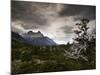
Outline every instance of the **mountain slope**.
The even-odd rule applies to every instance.
[[[51,39],[49,37],[43,36],[44,35],[40,32],[35,33],[35,37],[34,38],[34,33],[30,32],[33,33],[31,35],[27,33],[24,35],[19,35],[18,33],[12,32],[12,41],[16,41],[14,40],[21,42],[22,42],[33,45],[38,46],[52,46],[57,44]],[[42,35],[42,36],[41,37],[41,35]],[[37,37],[36,38],[36,36],[37,36]]]
[[[47,45],[49,46],[56,45],[56,43],[51,39],[47,37],[39,37],[35,38],[25,38],[27,42],[33,45],[37,45],[41,46],[45,45],[43,46]]]
[[[22,36],[17,33],[12,31],[11,34],[12,40],[21,41],[19,42],[24,42],[25,40]]]

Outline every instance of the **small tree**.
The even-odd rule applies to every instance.
[[[78,59],[81,58],[85,60],[86,61],[90,61],[87,59],[90,59],[90,55],[92,55],[94,58],[95,54],[94,55],[95,51],[95,48],[94,50],[95,46],[95,38],[93,38],[95,37],[91,38],[88,33],[89,28],[87,24],[89,23],[89,20],[84,18],[82,19],[81,19],[80,23],[76,23],[76,25],[78,29],[74,30],[74,32],[76,35],[75,39],[74,37],[74,42],[70,48],[68,52],[68,50],[65,50],[65,56],[68,58]],[[92,52],[91,50],[92,48]]]
[[[80,20],[82,21],[80,23],[76,23],[76,26],[79,28],[75,30],[74,31],[76,35],[76,39],[75,37],[74,39],[76,43],[73,44],[74,48],[76,47],[75,54],[77,57],[78,55],[78,59],[80,57],[87,61],[89,61],[85,58],[87,57],[84,57],[84,52],[85,54],[88,44],[89,38],[88,31],[89,27],[87,25],[89,22],[89,20],[84,18]],[[73,53],[73,55],[74,55],[74,54]]]

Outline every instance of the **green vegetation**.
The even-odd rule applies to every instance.
[[[95,69],[95,54],[93,51],[92,55],[90,52],[87,52],[89,56],[89,60],[91,61],[85,61],[82,59],[74,60],[76,59],[69,59],[71,58],[65,59],[68,58],[64,56],[64,50],[70,49],[68,48],[71,47],[71,44],[64,45],[54,46],[33,46],[25,44],[20,42],[15,42],[17,43],[12,45],[12,73],[14,74],[27,73],[31,73],[46,72],[62,71],[80,70],[91,69]],[[92,52],[92,47],[91,50]],[[12,42],[14,43],[14,41]]]

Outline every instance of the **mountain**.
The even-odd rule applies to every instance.
[[[24,42],[25,40],[22,36],[17,33],[12,31],[11,34],[12,40],[21,41],[19,42]]]
[[[17,34],[19,33],[12,32],[12,39],[23,42],[29,44],[37,46],[50,46],[57,45],[53,40],[48,37],[44,36],[40,31],[36,32],[30,31],[21,35]]]
[[[24,39],[26,39],[27,42],[33,45],[37,45],[42,46],[48,45],[49,46],[56,45],[56,44],[53,40],[48,37],[44,36],[40,31],[36,32],[31,31],[27,32],[27,33],[22,35]]]
[[[27,35],[30,37],[35,38],[40,37],[44,37],[44,36],[40,31],[36,32],[31,31],[27,32],[26,36]]]
[[[27,42],[33,45],[37,45],[42,46],[48,45],[49,46],[56,45],[56,43],[51,39],[47,37],[39,37],[35,38],[25,38]]]

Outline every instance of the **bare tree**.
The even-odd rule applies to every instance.
[[[78,29],[74,30],[75,35],[76,33],[76,38],[75,36],[74,41],[75,41],[70,49],[70,52],[65,51],[66,55],[70,58],[72,58],[77,59],[81,57],[82,58],[86,61],[88,61],[87,58],[82,55],[82,53],[86,51],[88,40],[89,42],[89,37],[87,32],[89,28],[87,25],[89,22],[89,20],[84,18],[82,19],[81,19],[80,23],[76,23],[76,25]]]

